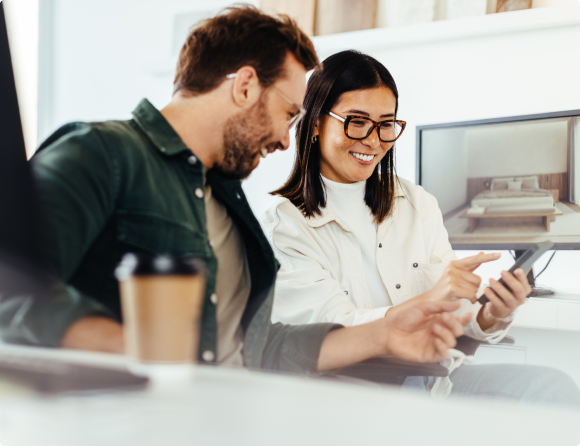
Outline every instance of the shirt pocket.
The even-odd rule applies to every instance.
[[[416,267],[413,268],[413,278],[415,290],[415,296],[426,292],[433,288],[436,283],[440,278],[445,268],[445,265],[441,259],[431,254],[430,259],[430,263],[418,263]]]
[[[138,210],[118,210],[117,240],[134,247],[136,252],[143,252],[151,254],[167,254],[179,256],[184,255],[192,255],[204,258],[209,258],[211,254],[207,239],[202,235],[202,231],[192,226],[151,212]]]

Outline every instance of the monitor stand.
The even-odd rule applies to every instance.
[[[529,283],[532,288],[531,294],[527,297],[538,297],[554,295],[555,291],[551,289],[547,288],[536,287],[535,279],[533,271],[533,266],[528,273],[528,279]],[[525,250],[514,250],[516,262],[526,251]]]

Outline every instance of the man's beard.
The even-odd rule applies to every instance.
[[[271,120],[267,113],[264,96],[263,94],[259,101],[247,112],[240,112],[226,121],[223,137],[224,141],[224,158],[223,162],[216,166],[216,169],[226,176],[233,179],[244,179],[248,177],[254,168],[254,161],[256,156],[265,145],[266,141],[272,138],[271,125]]]

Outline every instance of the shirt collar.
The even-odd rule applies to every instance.
[[[138,125],[148,136],[158,150],[164,154],[172,156],[185,151],[191,151],[185,145],[175,131],[163,116],[147,99],[143,99],[133,112],[135,121]]]

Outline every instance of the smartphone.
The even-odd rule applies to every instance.
[[[549,241],[545,241],[534,245],[526,251],[524,253],[514,264],[508,271],[512,274],[520,267],[525,272],[532,267],[535,262],[545,253],[553,247],[553,243]],[[477,301],[483,305],[490,300],[483,294]],[[501,278],[497,281],[509,290],[509,288]]]

